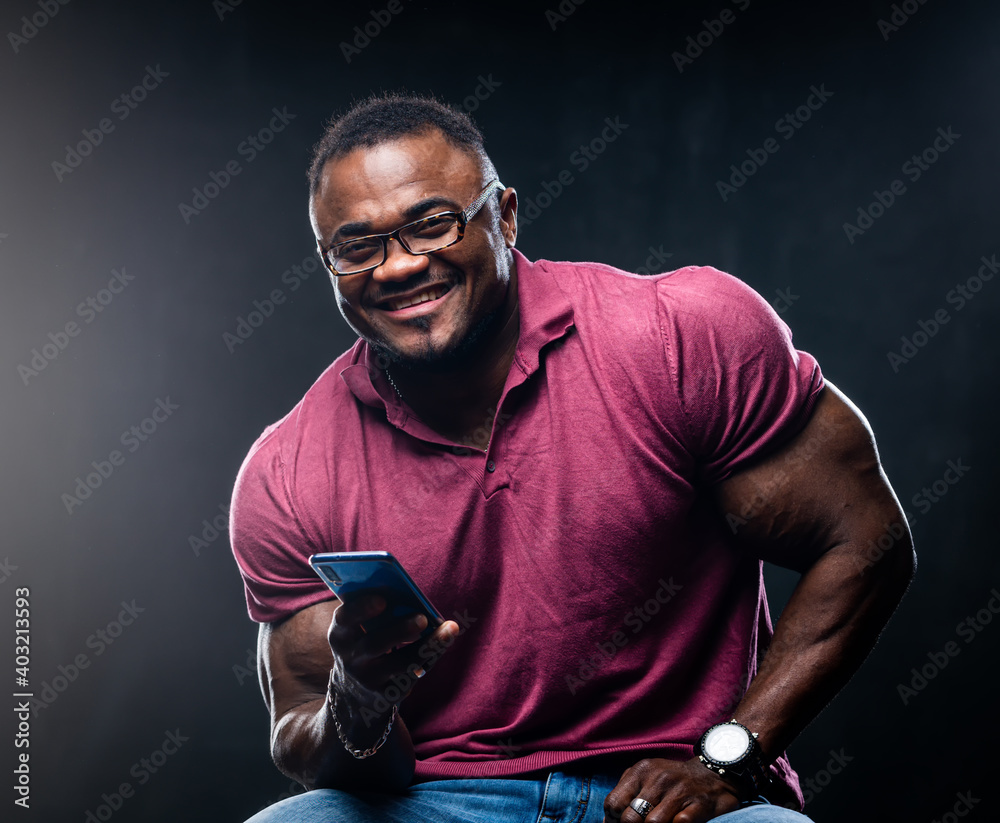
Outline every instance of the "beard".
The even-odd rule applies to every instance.
[[[445,349],[434,349],[429,341],[422,351],[403,353],[381,340],[366,339],[379,361],[413,372],[434,373],[441,374],[461,370],[473,364],[482,353],[487,343],[495,337],[503,320],[501,305],[480,318],[461,339]],[[430,329],[430,320],[423,318],[416,318],[411,322],[415,328]]]

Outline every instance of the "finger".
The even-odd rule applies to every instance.
[[[637,796],[641,784],[633,770],[629,769],[625,772],[617,785],[608,795],[604,801],[605,821],[618,821],[629,822],[621,816],[627,810],[632,799]]]
[[[621,823],[703,823],[712,816],[697,803],[690,804],[675,797],[659,797],[659,793],[650,788],[640,789],[636,797],[643,799],[650,803],[651,807],[645,815],[640,815],[630,804],[621,815]]]
[[[345,672],[368,692],[381,695],[391,702],[398,702],[407,696],[419,680],[424,677],[451,645],[459,630],[458,624],[453,621],[447,621],[424,640],[400,645],[400,638],[415,640],[415,634],[405,635],[380,633],[379,637],[362,636],[356,643],[350,657],[341,659]],[[426,620],[406,619],[412,622],[410,627],[417,635],[420,624],[426,625]],[[373,649],[378,653],[369,653]]]
[[[705,823],[717,816],[737,809],[741,803],[731,794],[700,791],[679,792],[676,785],[667,790],[658,803],[647,795],[642,795],[654,802],[654,808],[646,815],[644,823]]]
[[[658,818],[654,814],[655,808],[651,809],[645,816],[640,814],[628,803],[620,816],[620,823],[657,823]],[[648,799],[646,794],[639,792],[633,800],[637,798]],[[659,820],[669,821],[673,818],[669,817],[660,817]],[[653,803],[655,807],[655,800],[648,800]]]
[[[384,602],[380,603],[377,599],[366,599],[348,605],[341,600],[334,611],[328,629],[327,636],[330,647],[335,659],[341,660],[345,654],[349,654],[353,646],[364,633],[360,622],[363,614],[367,611],[376,611],[380,608],[385,609]]]
[[[713,812],[710,812],[705,806],[697,804],[691,804],[682,809],[670,818],[665,818],[673,821],[673,823],[704,823],[717,815]],[[650,822],[655,823],[655,821]]]
[[[450,645],[452,641],[460,632],[460,628],[457,622],[453,620],[446,620],[433,632],[430,638],[441,644]]]
[[[354,597],[349,602],[341,601],[339,606],[334,611],[330,629],[331,636],[348,634],[353,635],[360,629],[363,622],[371,619],[383,613],[387,607],[387,600],[378,592]]]
[[[649,819],[649,814],[645,818],[637,813],[631,806],[627,806],[623,812],[620,819],[621,823],[644,823],[645,820]]]
[[[415,652],[417,659],[421,662],[421,667],[425,672],[430,670],[446,652],[450,649],[460,632],[458,623],[448,619],[417,645]]]
[[[665,782],[664,774],[655,767],[658,761],[644,760],[627,770],[618,784],[606,800],[605,806],[606,812],[617,813],[620,823],[668,823],[673,820],[673,813],[677,810],[676,803],[670,801],[669,780]],[[630,804],[639,799],[646,801],[649,805],[645,814],[641,814]]]
[[[674,814],[672,818],[665,818],[676,823],[704,823],[718,816],[739,809],[740,801],[731,794],[724,794],[713,798],[704,797],[688,804]]]
[[[369,659],[387,655],[418,641],[428,625],[427,617],[421,613],[403,617],[387,619],[355,639],[354,657],[360,659]]]
[[[385,596],[374,591],[353,598],[348,602],[342,602],[334,612],[329,631],[329,639],[331,647],[337,655],[350,656],[373,656],[386,653],[397,645],[415,641],[428,625],[426,615],[410,615],[399,617],[389,617],[389,602]]]
[[[400,635],[381,634],[379,638],[371,637],[373,648],[377,640],[381,641],[378,646],[385,650],[382,654],[374,655],[364,661],[365,671],[374,680],[380,679],[387,680],[404,670],[413,673],[414,679],[420,679],[433,667],[452,645],[459,632],[458,624],[453,621],[447,621],[425,638],[419,639],[411,635],[407,638],[409,642],[402,644],[398,642]],[[414,621],[409,628],[415,629],[421,621]]]

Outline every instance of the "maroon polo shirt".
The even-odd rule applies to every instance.
[[[417,779],[517,775],[615,752],[688,759],[701,732],[729,716],[756,670],[757,646],[771,634],[760,561],[734,546],[730,524],[711,505],[708,488],[800,431],[810,415],[823,382],[814,358],[793,348],[790,332],[764,300],[739,280],[709,267],[693,267],[645,278],[594,263],[531,262],[515,251],[521,335],[498,409],[484,409],[478,450],[455,444],[426,427],[392,389],[369,347],[360,340],[329,367],[288,415],[264,431],[240,469],[233,498],[231,536],[252,620],[272,622],[333,596],[306,563],[313,552],[389,549],[443,614],[458,620],[463,632],[401,706],[417,754]],[[774,773],[801,798],[795,774],[781,757]]]

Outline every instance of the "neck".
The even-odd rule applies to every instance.
[[[425,423],[444,437],[459,443],[474,442],[476,448],[485,448],[479,429],[495,415],[519,339],[519,318],[516,283],[512,281],[503,307],[498,331],[470,361],[446,372],[420,372],[389,366],[389,372],[400,394]]]

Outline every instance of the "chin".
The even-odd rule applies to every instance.
[[[438,347],[428,345],[421,348],[402,350],[384,341],[368,339],[366,340],[379,357],[388,361],[391,365],[413,371],[428,372],[448,372],[464,364],[468,358],[462,355],[463,346],[459,343]]]
[[[454,334],[444,343],[435,344],[428,336],[424,338],[422,346],[407,350],[401,350],[389,341],[364,337],[373,350],[391,363],[410,370],[428,372],[447,372],[462,369],[470,365],[481,355],[485,346],[490,340],[501,313],[498,309],[485,316],[472,327]],[[429,331],[429,323],[414,321],[421,328]]]

